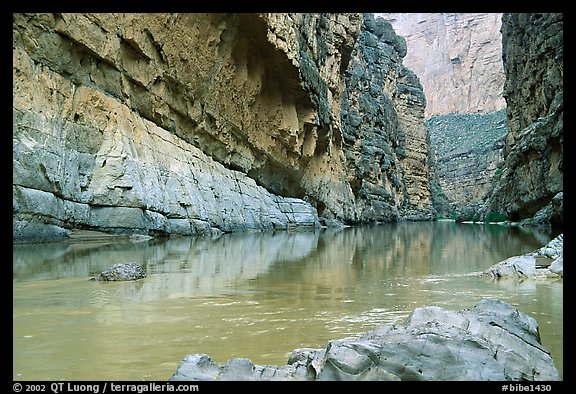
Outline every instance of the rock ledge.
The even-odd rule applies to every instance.
[[[537,321],[508,304],[496,299],[484,299],[472,308],[459,311],[448,311],[436,306],[416,308],[403,324],[384,325],[358,338],[348,338],[330,341],[325,349],[294,349],[286,366],[259,366],[244,358],[229,359],[225,365],[218,364],[205,354],[187,355],[171,377],[170,381],[199,380],[346,380],[354,381],[369,380],[383,381],[392,380],[427,380],[431,381],[456,380],[528,380],[533,381],[560,380],[560,376],[549,353],[541,344]]]

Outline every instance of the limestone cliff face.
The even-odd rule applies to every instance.
[[[433,202],[438,215],[446,217],[457,216],[466,211],[465,207],[481,205],[486,199],[491,189],[494,176],[502,171],[501,167],[506,133],[506,109],[488,114],[454,114],[433,116],[426,122],[431,134],[430,141],[430,146],[434,154],[432,168],[432,183],[437,182],[434,186],[440,189],[434,195]]]
[[[405,38],[408,43],[408,50],[404,63],[419,76],[427,98],[426,117],[456,113],[487,113],[499,111],[507,106],[502,95],[504,80],[502,57],[502,41],[500,31],[502,14],[498,13],[388,13],[378,14],[390,22],[398,34]]]
[[[506,139],[502,174],[495,180],[495,185],[488,201],[487,209],[492,211],[501,210],[516,219],[532,216],[551,201],[555,195],[563,191],[563,14],[504,14],[502,27],[503,41],[503,55],[506,78],[504,93],[508,107],[507,116],[509,130]]]
[[[421,81],[426,95],[426,121],[430,136],[433,201],[436,210],[440,216],[451,216],[468,206],[481,204],[490,190],[492,178],[503,157],[502,140],[506,130],[501,128],[505,113],[505,103],[502,93],[504,82],[501,41],[501,13],[390,13],[377,14],[390,21],[394,28],[407,41],[407,53],[404,63],[417,74]]]
[[[319,216],[352,223],[365,220],[348,179],[350,165],[342,146],[343,120],[341,112],[345,86],[344,75],[361,29],[362,14],[13,14],[13,153],[13,210],[15,239],[26,239],[28,233],[67,236],[63,228],[79,227],[115,232],[131,232],[167,234],[191,234],[242,229],[285,228],[296,225],[317,226]]]
[[[429,184],[428,143],[428,133],[424,121],[425,98],[418,78],[401,63],[406,51],[405,41],[395,33],[390,25],[381,18],[376,19],[370,14],[366,14],[362,32],[357,41],[346,75],[346,87],[343,104],[342,116],[344,127],[344,150],[347,159],[348,177],[358,205],[360,221],[395,221],[401,218],[420,220],[433,218]]]

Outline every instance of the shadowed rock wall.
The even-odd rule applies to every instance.
[[[375,19],[371,14],[366,14],[362,31],[357,41],[345,78],[346,85],[342,107],[343,143],[351,188],[355,196],[360,221],[395,221],[401,219],[424,220],[433,218],[430,194],[428,153],[429,139],[424,119],[425,97],[419,81],[415,74],[402,65],[402,59],[406,54],[406,44],[403,38],[396,35],[390,24],[379,18]]]
[[[487,209],[493,211],[500,210],[506,212],[514,220],[530,217],[550,203],[555,196],[563,191],[563,14],[547,13],[517,14],[503,14],[503,55],[506,78],[504,93],[508,107],[507,113],[508,131],[506,139],[502,174],[495,181],[494,187],[488,201]],[[555,225],[562,228],[561,215]]]

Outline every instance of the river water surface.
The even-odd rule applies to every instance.
[[[556,235],[495,225],[459,224],[452,222],[424,222],[391,224],[309,232],[289,232],[228,234],[215,238],[176,238],[135,242],[92,242],[13,245],[13,380],[168,380],[186,354],[205,353],[220,364],[233,357],[245,357],[260,365],[285,365],[290,351],[303,347],[324,348],[329,340],[359,335],[381,324],[400,323],[417,306],[435,305],[454,310],[472,307],[485,297],[499,298],[535,318],[539,323],[542,343],[550,352],[561,375],[563,364],[563,280],[491,281],[475,274],[508,257],[528,253],[543,246]],[[137,262],[146,268],[149,277],[135,282],[96,282],[88,279],[113,264],[128,261]]]

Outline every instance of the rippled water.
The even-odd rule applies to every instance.
[[[563,281],[493,281],[473,275],[508,257],[533,251],[547,243],[554,235],[509,228],[498,225],[457,224],[453,222],[404,223],[311,232],[292,232],[229,234],[216,238],[178,238],[137,242],[13,245],[13,380],[168,380],[186,354],[205,353],[220,364],[233,357],[247,357],[257,364],[285,365],[290,351],[302,347],[324,348],[329,340],[359,335],[384,323],[400,322],[417,306],[436,305],[455,310],[472,307],[484,297],[498,297],[538,320],[543,344],[551,353],[561,374],[563,363]],[[95,282],[88,279],[112,264],[131,260],[145,266],[149,277],[135,282]]]

